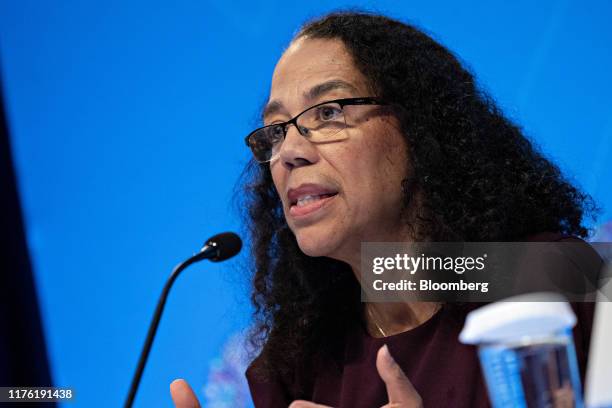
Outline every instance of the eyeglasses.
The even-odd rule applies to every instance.
[[[329,141],[330,137],[353,125],[355,120],[361,115],[359,111],[365,105],[387,105],[375,97],[363,97],[359,98],[345,98],[322,102],[307,109],[288,121],[262,127],[250,133],[245,139],[246,144],[251,150],[256,160],[262,164],[273,160],[277,157],[290,125],[293,124],[301,135],[312,142],[322,142]]]

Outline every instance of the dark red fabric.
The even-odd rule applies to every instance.
[[[425,323],[409,331],[384,338],[372,338],[361,324],[347,334],[341,368],[329,361],[319,366],[313,386],[310,401],[339,408],[376,408],[388,403],[386,389],[376,370],[375,362],[377,350],[386,343],[392,355],[397,361],[420,395],[426,408],[439,407],[490,407],[488,395],[480,367],[476,347],[462,344],[457,340],[467,314],[480,304],[446,305]],[[255,408],[285,408],[294,400],[281,381],[267,382],[259,380],[254,373],[257,359],[246,372]],[[573,333],[582,380],[584,383],[594,308],[594,303],[571,304],[579,320]],[[572,238],[546,235],[532,238],[533,241],[573,240]]]
[[[342,373],[332,373],[328,371],[327,375],[317,378],[313,394],[313,401],[336,407],[380,407],[388,402],[385,386],[376,369],[375,362],[378,349],[387,343],[391,353],[421,396],[425,407],[448,407],[452,406],[481,407],[488,406],[485,386],[480,371],[478,358],[474,347],[461,344],[456,340],[462,328],[465,314],[446,307],[439,311],[429,320],[413,330],[384,338],[373,338],[362,328],[357,329],[348,340],[345,355],[345,363]]]

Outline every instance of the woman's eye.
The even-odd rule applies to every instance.
[[[341,115],[342,114],[342,110],[338,107],[330,106],[323,106],[319,108],[318,112],[318,116],[320,120],[321,120],[327,121],[335,119]]]
[[[282,125],[277,125],[275,126],[271,126],[268,133],[272,142],[277,142],[283,139],[284,137],[284,130]]]

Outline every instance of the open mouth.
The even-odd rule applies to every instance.
[[[298,199],[291,202],[291,206],[303,207],[316,202],[323,199],[337,195],[337,193],[328,193],[324,194],[312,195],[307,195],[299,197]]]
[[[291,201],[289,213],[294,217],[299,217],[311,214],[320,209],[335,197],[339,193],[333,192],[335,193],[315,194],[307,194],[299,196],[298,198]]]

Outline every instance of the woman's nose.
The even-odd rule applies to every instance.
[[[279,153],[279,159],[285,168],[290,169],[315,163],[318,159],[318,152],[316,147],[309,139],[298,132],[297,125],[289,125],[286,132],[285,138],[281,145]]]

